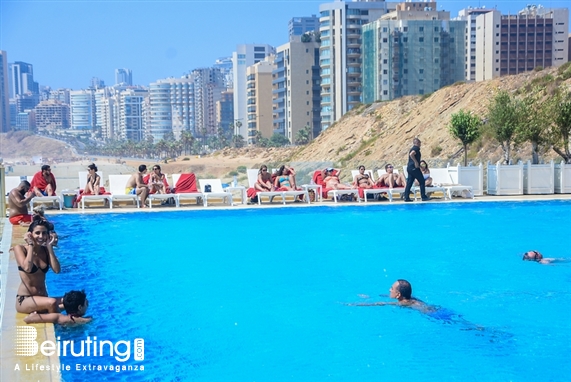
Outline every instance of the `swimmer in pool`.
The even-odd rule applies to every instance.
[[[532,261],[537,262],[543,264],[549,264],[561,262],[567,262],[571,261],[569,259],[559,258],[544,258],[542,254],[540,252],[533,250],[532,250],[525,252],[523,255],[523,260],[526,261]]]
[[[358,303],[348,305],[363,306],[373,306],[396,305],[413,308],[424,313],[434,312],[436,308],[430,306],[418,299],[412,297],[412,286],[407,280],[399,279],[393,283],[389,291],[389,297],[397,300],[396,302],[392,302]]]

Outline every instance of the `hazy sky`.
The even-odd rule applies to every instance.
[[[288,41],[288,21],[293,17],[319,15],[319,5],[329,1],[303,0],[276,1],[272,0],[244,1],[240,0],[227,1],[215,0],[197,1],[193,0],[165,1],[62,0],[54,1],[0,0],[0,49],[7,51],[8,62],[21,61],[33,64],[35,80],[42,85],[79,89],[88,87],[92,77],[100,77],[108,85],[114,84],[114,70],[119,67],[132,69],[134,84],[144,85],[169,76],[178,77],[196,68],[211,66],[217,58],[231,56],[237,44],[252,43],[266,43],[277,47]],[[454,17],[459,10],[468,6],[496,7],[503,13],[519,11],[532,1],[438,1],[438,9],[449,10]],[[544,7],[569,7],[570,1],[541,1]]]

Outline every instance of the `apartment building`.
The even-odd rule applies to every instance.
[[[378,19],[383,15],[395,9],[397,3],[390,3],[383,1],[336,1],[320,5],[320,25],[319,29],[321,42],[320,51],[321,83],[321,129],[325,130],[333,123],[338,120],[347,112],[362,102],[362,60],[361,41],[363,25]]]
[[[462,20],[466,21],[465,36],[466,34],[465,49],[465,75],[466,81],[476,81],[476,20],[478,16],[492,11],[493,9],[483,7],[481,8],[475,8],[469,7],[458,12],[458,16],[453,20]]]
[[[516,74],[532,70],[537,67],[559,66],[569,61],[569,43],[568,39],[569,27],[569,10],[565,8],[545,8],[541,6],[529,6],[515,15],[503,15],[496,10],[481,15],[476,18],[476,81],[481,81],[508,75]]]
[[[70,128],[70,109],[69,104],[60,101],[56,99],[48,99],[40,102],[35,108],[35,121],[36,129],[40,132],[54,132],[58,130],[65,130]]]
[[[272,74],[273,98],[273,131],[287,137],[293,144],[298,131],[307,126],[311,128],[312,136],[315,137],[321,132],[320,104],[321,100],[320,92],[319,44],[316,40],[302,42],[300,36],[292,36],[290,42],[276,48],[275,69]]]
[[[96,116],[95,115],[95,104],[94,91],[89,89],[90,90],[78,90],[70,92],[70,105],[71,127],[71,132],[76,133],[92,133],[95,123]]]
[[[396,10],[363,27],[363,103],[391,100],[407,95],[417,95],[428,94],[455,82],[465,80],[465,55],[464,50],[466,20],[451,21],[449,11],[436,11],[436,2],[407,2],[398,5]]]
[[[254,144],[258,130],[264,138],[269,138],[273,135],[272,92],[272,73],[275,67],[272,56],[269,61],[261,61],[251,66],[246,69],[246,82],[247,96],[246,101],[247,105],[246,124],[247,131],[246,142],[249,144]]]
[[[0,49],[0,132],[5,132],[9,131],[10,127],[10,115],[9,94],[8,73],[7,52]]]

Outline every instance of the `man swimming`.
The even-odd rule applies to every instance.
[[[389,291],[389,297],[398,300],[395,302],[390,301],[388,302],[362,303],[349,304],[349,305],[362,306],[373,306],[396,305],[413,308],[426,313],[434,312],[436,308],[430,306],[418,299],[412,297],[412,286],[407,280],[399,279],[393,283]]]
[[[571,261],[570,259],[558,258],[544,258],[542,254],[539,252],[535,250],[531,250],[524,253],[523,256],[522,260],[525,261],[532,261],[537,262],[543,264],[549,264],[561,262],[567,262]]]

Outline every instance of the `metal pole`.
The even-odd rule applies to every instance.
[[[0,202],[0,211],[2,211],[2,217],[6,217],[6,201],[5,194],[6,196],[5,181],[5,170],[4,166],[1,162],[0,165],[0,195],[1,193]]]

